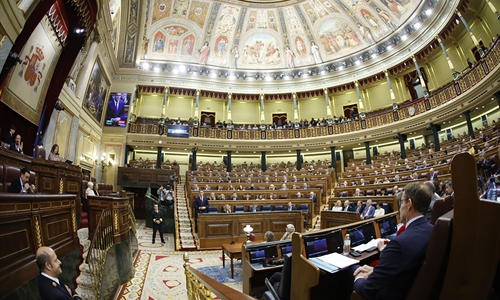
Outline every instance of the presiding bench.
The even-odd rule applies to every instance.
[[[294,224],[296,231],[304,231],[304,218],[302,212],[298,211],[284,211],[282,212],[267,212],[245,213],[209,214],[206,213],[198,215],[198,234],[201,249],[211,249],[220,248],[221,244],[233,242],[243,242],[248,239],[243,229],[247,224],[253,226],[253,232],[257,240],[263,240],[264,233],[271,230],[277,238],[282,236],[286,230],[286,224]]]

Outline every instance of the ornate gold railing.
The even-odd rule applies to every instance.
[[[200,128],[190,127],[190,137],[195,137],[215,139],[254,140],[277,140],[317,137],[348,133],[389,124],[417,116],[428,111],[444,105],[477,85],[500,64],[500,40],[499,38],[483,58],[470,70],[466,72],[457,79],[431,92],[431,94],[427,99],[423,98],[401,104],[397,111],[393,111],[391,106],[379,111],[367,113],[366,120],[362,121],[352,121],[347,123],[335,124],[328,126],[320,126],[308,128],[267,130],[266,131],[256,130],[230,130],[214,128]],[[154,123],[130,123],[128,129],[128,133],[153,134],[158,134],[158,124]]]
[[[129,203],[128,210],[128,216],[129,226],[132,231],[133,231],[135,235],[137,232],[136,226],[137,222],[135,217],[134,212],[130,204]]]
[[[236,299],[241,300],[255,300],[255,298],[249,296],[230,287],[211,278],[195,269],[190,267],[189,262],[189,257],[187,253],[184,253],[184,264],[186,279],[186,287],[189,300],[213,300],[216,295],[219,299],[226,300],[232,300]]]
[[[103,209],[89,249],[86,261],[89,266],[89,272],[94,290],[95,299],[100,299],[101,286],[105,262],[108,250],[114,245],[113,240],[113,223],[112,210],[108,208],[109,209]]]

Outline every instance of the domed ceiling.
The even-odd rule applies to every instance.
[[[145,6],[144,26],[141,46],[137,58],[143,61],[171,61],[214,66],[224,68],[253,69],[269,69],[292,68],[314,65],[338,59],[362,51],[368,50],[368,56],[372,51],[373,45],[387,37],[407,22],[421,4],[421,0],[331,0],[275,1],[257,0],[232,3],[195,0],[149,0]]]

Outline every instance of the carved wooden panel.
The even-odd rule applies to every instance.
[[[206,224],[205,229],[207,236],[231,236],[232,234],[232,222],[228,221],[227,223],[223,221],[218,224]]]
[[[9,219],[1,219],[0,224],[0,272],[4,273],[13,264],[19,264],[24,262],[30,258],[33,258],[36,251],[36,247],[34,244],[33,235],[34,237],[30,215],[24,215],[26,216]]]
[[[72,237],[71,220],[71,213],[68,211],[62,211],[62,212],[49,215],[42,216],[41,220],[41,224],[43,239],[44,242],[48,244],[56,244],[59,242]]]

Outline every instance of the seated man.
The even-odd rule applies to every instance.
[[[62,273],[61,262],[52,248],[46,247],[40,247],[36,253],[36,262],[41,272],[38,278],[38,284],[40,296],[43,300],[72,299],[82,299],[73,289],[71,289],[66,285],[62,284],[58,278]]]
[[[23,154],[23,142],[21,141],[21,137],[18,133],[15,138],[15,140],[10,146],[10,150],[14,151],[18,153]]]
[[[363,219],[366,219],[374,217],[375,209],[372,205],[372,200],[370,199],[368,200],[367,200],[365,209],[363,211],[360,216],[362,220]]]
[[[29,182],[30,177],[30,173],[29,169],[23,167],[20,171],[20,178],[16,179],[14,179],[11,183],[10,189],[10,193],[27,193],[27,191],[23,188],[25,183]]]
[[[380,263],[375,267],[365,265],[356,269],[354,273],[354,290],[364,299],[404,299],[413,282],[425,258],[427,246],[433,227],[423,216],[426,212],[431,200],[432,192],[425,184],[418,182],[407,184],[404,190],[400,208],[400,214],[401,220],[406,228],[401,235],[390,241],[386,240],[379,243],[379,249],[382,249],[380,255]]]

